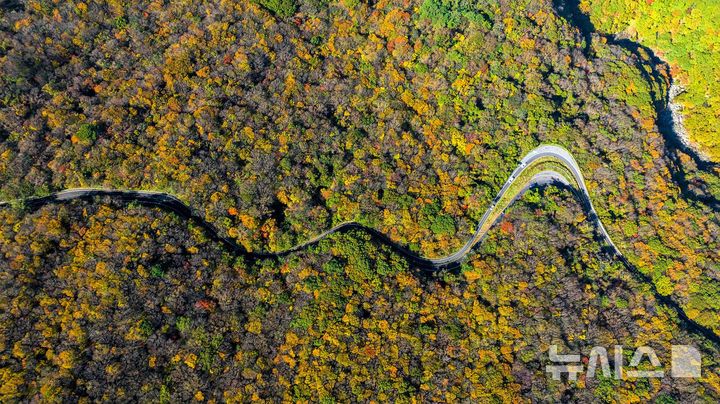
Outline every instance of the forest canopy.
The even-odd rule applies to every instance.
[[[580,2],[600,33],[565,18],[552,0],[355,0],[59,1],[3,2],[0,8],[0,201],[0,241],[0,401],[392,401],[632,401],[681,402],[719,399],[717,340],[720,336],[720,169],[675,146],[662,120],[673,81],[684,83],[687,91],[679,97],[692,139],[708,150],[714,148],[716,64],[714,5],[698,1],[681,9],[668,2]],[[523,156],[541,144],[559,144],[575,156],[596,210],[623,259],[603,239],[580,194],[556,184],[529,190],[505,214],[459,268],[429,273],[391,247],[393,243],[421,256],[440,257],[461,247]],[[591,346],[636,346],[650,344],[666,362],[671,344],[690,344],[703,351],[703,377],[696,380],[585,379],[553,381],[545,372],[550,344],[585,355]],[[190,208],[180,212],[117,197],[53,200],[54,191],[86,187],[167,192]],[[285,250],[348,220],[375,230],[335,233],[306,249],[279,256],[254,254]],[[633,41],[637,39],[670,63],[670,69]],[[628,42],[606,35],[635,29]],[[694,46],[689,41],[699,31],[704,38]],[[44,206],[28,203],[45,195]]]
[[[583,0],[580,5],[588,14],[599,31],[627,37],[649,47],[672,67],[672,75],[682,89],[676,100],[682,107],[682,116],[692,144],[714,161],[720,160],[720,3],[713,0],[664,0],[644,1],[622,0]]]

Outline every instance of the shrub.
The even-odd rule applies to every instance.
[[[289,17],[295,13],[297,8],[297,5],[294,0],[256,0],[258,4],[264,7],[276,15],[283,18]]]
[[[186,317],[182,316],[178,317],[175,324],[177,329],[182,333],[186,332],[189,328],[191,323],[190,319]]]
[[[420,7],[420,15],[424,18],[430,19],[435,26],[453,29],[458,27],[466,21],[471,21],[488,28],[490,27],[490,22],[483,12],[479,10],[479,6],[476,2],[464,0],[425,0]]]
[[[76,133],[77,138],[82,141],[87,143],[88,142],[94,142],[97,138],[97,129],[94,125],[85,123],[87,124],[82,124]]]

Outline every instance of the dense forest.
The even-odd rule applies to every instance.
[[[716,162],[720,159],[720,3],[713,0],[659,0],[647,1],[617,0],[603,1],[592,0],[582,2],[592,21],[600,31],[630,38],[648,46],[662,58],[671,64],[673,77],[681,89],[676,100],[682,105],[683,125],[687,129],[690,143],[696,145],[709,158]]]
[[[280,251],[341,222],[356,219],[426,257],[447,254],[462,245],[520,158],[541,143],[558,143],[571,151],[581,165],[595,208],[629,265],[609,256],[575,197],[555,186],[528,193],[459,270],[428,275],[362,231],[336,235],[307,250],[278,259],[247,260],[211,240],[201,229],[162,210],[100,199],[31,209],[19,202],[0,210],[0,397],[6,400],[75,398],[180,401],[274,399],[324,401],[409,399],[489,401],[587,399],[674,402],[719,395],[717,348],[679,318],[681,314],[720,338],[720,170],[675,147],[664,123],[671,80],[689,78],[685,124],[696,142],[711,150],[716,124],[698,125],[715,105],[693,101],[701,93],[693,74],[715,77],[695,66],[665,69],[644,47],[630,47],[583,29],[561,15],[551,1],[358,0],[158,1],[28,1],[3,3],[0,12],[0,200],[15,200],[74,187],[162,190],[176,195],[246,251]],[[654,344],[661,355],[671,342],[701,346],[705,357],[703,380],[599,380],[554,382],[544,373],[548,346],[555,342],[573,352],[595,344]],[[593,1],[581,5],[594,22],[599,17]],[[686,59],[668,50],[670,64]]]
[[[307,251],[283,259],[247,262],[208,240],[202,231],[163,211],[99,200],[46,207],[26,215],[3,211],[0,232],[0,252],[10,269],[1,277],[3,300],[0,318],[0,355],[3,401],[26,397],[49,401],[62,397],[161,402],[278,400],[323,402],[377,400],[513,402],[523,398],[530,400],[687,402],[699,397],[720,400],[718,346],[686,330],[671,310],[656,301],[647,288],[601,250],[571,193],[551,187],[531,193],[516,205],[462,270],[428,275],[417,270],[390,250],[358,232],[333,236]],[[555,381],[545,375],[548,345],[559,344],[565,352],[587,352],[589,345],[652,345],[666,363],[669,343],[693,344],[704,351],[703,380],[602,378]]]

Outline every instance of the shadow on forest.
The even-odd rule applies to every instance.
[[[687,178],[681,158],[681,153],[688,154],[700,171],[717,175],[711,171],[718,167],[717,163],[705,161],[694,151],[683,144],[675,126],[669,106],[669,87],[671,78],[669,66],[649,48],[631,40],[598,33],[588,15],[580,11],[579,0],[552,0],[557,13],[578,28],[585,41],[585,56],[592,60],[592,45],[593,35],[605,38],[608,44],[623,48],[634,55],[637,68],[650,85],[653,104],[656,114],[656,124],[664,140],[664,149],[672,179],[679,185],[683,197],[706,205],[714,210],[720,209],[720,201],[712,195],[697,193],[690,189],[690,183]],[[701,335],[720,346],[720,336],[709,328],[701,325],[690,319],[680,305],[668,296],[660,295],[651,279],[616,251],[612,251],[616,256],[636,279],[648,285],[657,300],[677,313],[678,317],[687,330]],[[662,93],[658,94],[655,88],[662,89]]]
[[[715,176],[714,169],[719,168],[720,164],[702,159],[697,152],[688,147],[683,143],[675,125],[669,105],[670,100],[669,89],[671,77],[669,65],[661,59],[649,48],[631,40],[597,32],[588,15],[581,11],[579,6],[580,0],[553,0],[556,12],[578,29],[585,40],[585,54],[588,59],[594,58],[592,47],[593,36],[605,38],[608,44],[622,48],[634,55],[636,62],[636,67],[650,85],[650,94],[656,114],[656,124],[664,140],[664,150],[670,172],[673,180],[680,188],[683,197],[706,205],[714,210],[720,209],[720,200],[712,195],[695,192],[691,189],[692,185],[688,179],[681,157],[682,153],[688,155],[700,171]],[[655,89],[663,90],[659,95]],[[649,73],[646,67],[650,69]]]
[[[232,239],[222,236],[213,225],[194,212],[192,208],[170,194],[158,193],[149,194],[137,191],[97,190],[86,190],[70,198],[59,199],[56,194],[25,200],[23,208],[27,210],[36,210],[46,205],[69,203],[75,199],[91,202],[100,197],[104,197],[124,203],[135,203],[148,207],[157,207],[173,213],[182,218],[190,221],[204,230],[211,240],[220,243],[237,255],[250,260],[277,259],[306,249],[318,243],[329,235],[357,230],[364,232],[370,235],[374,241],[387,245],[412,264],[411,269],[423,283],[432,280],[443,282],[439,274],[446,272],[459,273],[464,257],[446,266],[438,267],[434,263],[394,241],[387,235],[373,228],[356,223],[348,223],[314,242],[310,243],[278,253],[260,252],[251,252]],[[596,231],[595,240],[604,245],[603,250],[608,256],[620,260],[629,272],[639,281],[647,285],[657,301],[670,308],[676,313],[683,329],[703,336],[720,347],[720,337],[710,329],[690,319],[678,303],[668,296],[661,295],[657,290],[651,278],[632,264],[606,240],[600,231]],[[559,182],[551,184],[562,189],[570,190],[580,202],[585,212],[598,230],[600,219],[592,213],[592,208],[589,199],[581,192],[570,186]],[[494,307],[482,297],[478,296],[482,303],[489,307]],[[492,224],[496,224],[504,217],[504,211]],[[469,253],[474,252],[481,243],[477,242]],[[545,188],[545,184],[533,188]]]
[[[720,204],[716,198],[708,195],[700,195],[690,190],[680,157],[680,153],[683,146],[674,127],[668,108],[669,67],[649,49],[626,39],[618,39],[612,36],[604,36],[610,44],[622,47],[635,55],[638,69],[651,84],[651,88],[666,89],[663,93],[659,94],[653,90],[651,94],[658,118],[657,124],[665,140],[665,154],[669,160],[672,176],[681,188],[682,195],[688,199],[703,203],[716,210]],[[266,253],[250,252],[233,240],[221,235],[213,225],[194,212],[194,210],[170,194],[145,194],[134,191],[116,191],[92,190],[71,199],[91,201],[98,197],[108,197],[124,203],[136,203],[143,206],[156,207],[172,212],[202,228],[213,241],[219,242],[236,254],[251,260],[266,259],[276,259],[312,246],[320,241],[298,248],[294,248],[281,253]],[[367,233],[376,241],[389,246],[413,265],[413,270],[423,282],[432,279],[443,280],[436,275],[442,271],[459,272],[461,264],[459,261],[441,268],[436,267],[432,262],[391,239],[386,235],[375,229],[356,223],[349,223],[336,230],[341,233],[357,230]],[[648,285],[657,301],[668,307],[677,314],[681,326],[688,331],[704,336],[708,340],[720,346],[720,337],[710,329],[690,319],[678,303],[669,297],[658,293],[651,278],[629,262],[621,253],[610,246],[605,246],[604,252],[620,260],[629,272],[639,281]],[[578,27],[586,41],[585,50],[587,57],[591,58],[593,36],[598,35],[588,17],[579,10],[578,1],[553,0],[559,14]],[[69,199],[59,199],[55,194],[44,197],[27,199],[24,208],[32,210],[38,209],[44,205],[66,203]],[[703,161],[692,150],[682,150],[693,158],[698,168],[706,171],[715,168],[716,164]],[[571,188],[574,194],[578,196],[586,212],[590,212],[589,202],[585,196],[577,193],[575,189]],[[601,233],[596,231],[596,239],[602,244],[605,240]],[[590,214],[590,219],[597,223],[598,217]],[[568,189],[565,185],[555,184],[559,187]]]

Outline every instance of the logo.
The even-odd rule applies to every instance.
[[[611,369],[607,348],[598,346],[592,348],[587,359],[587,370],[583,364],[583,359],[580,354],[558,354],[558,345],[550,345],[549,350],[549,358],[553,365],[546,366],[546,370],[554,380],[561,380],[563,374],[567,375],[567,379],[571,381],[577,380],[579,374],[585,373],[586,380],[594,378],[599,371],[603,377],[621,379],[625,376],[629,378],[662,378],[666,376],[666,371],[653,348],[646,346],[642,346],[635,349],[626,367],[624,361],[624,346],[618,345],[613,346],[613,365]],[[686,345],[672,345],[671,352],[670,376],[674,378],[701,378],[702,357],[700,353],[695,347]]]

